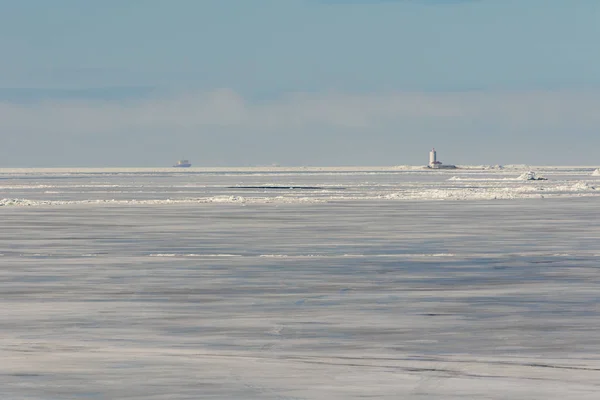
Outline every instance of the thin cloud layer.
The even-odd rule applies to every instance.
[[[325,131],[332,128],[349,131],[403,127],[403,124],[425,122],[443,127],[470,121],[519,129],[542,129],[566,127],[594,127],[600,125],[600,116],[596,111],[600,106],[600,93],[568,91],[492,92],[466,92],[432,93],[406,92],[382,94],[352,94],[333,92],[311,93],[293,93],[271,101],[263,102],[250,101],[229,88],[210,92],[181,94],[133,101],[47,100],[32,104],[0,103],[0,117],[5,131],[19,134],[54,133],[81,135],[96,135],[142,131],[187,131],[203,127],[216,126],[242,132],[246,130],[278,131],[310,128]]]

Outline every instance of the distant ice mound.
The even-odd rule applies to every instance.
[[[541,177],[540,177],[534,172],[533,171],[529,171],[522,174],[517,178],[518,180],[527,181],[546,180],[548,179]]]
[[[506,169],[519,169],[524,170],[522,169],[527,169],[532,168],[528,165],[522,164],[510,164],[508,165],[504,165],[503,168]]]
[[[580,191],[595,190],[597,189],[593,186],[588,184],[588,183],[581,181],[573,185],[572,188],[573,191]]]
[[[500,165],[488,165],[483,167],[484,170],[504,170],[504,166]]]
[[[217,196],[207,199],[208,201],[206,202],[221,203],[244,203],[247,201],[245,197],[239,196],[235,196],[231,195],[233,196]]]
[[[600,176],[600,168],[599,168],[595,170],[594,170],[592,174],[594,176]]]
[[[503,170],[505,166],[499,165],[457,165],[455,166],[459,169],[470,170]]]

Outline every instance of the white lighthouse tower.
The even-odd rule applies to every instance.
[[[429,158],[429,168],[441,168],[442,164],[441,162],[437,160],[437,154],[435,148],[433,148],[430,153]]]
[[[437,160],[437,154],[435,148],[433,148],[430,153],[429,161],[429,165],[432,167],[436,164]]]
[[[437,160],[437,153],[434,147],[430,152],[429,155],[429,163],[428,168],[437,169],[454,169],[457,167],[453,165],[443,165],[442,162]]]

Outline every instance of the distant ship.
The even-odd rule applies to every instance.
[[[191,165],[191,163],[187,160],[180,160],[176,163],[178,164],[173,165],[173,167],[190,167]]]

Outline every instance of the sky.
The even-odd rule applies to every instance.
[[[427,164],[430,147],[435,147],[442,162],[460,164],[600,165],[600,53],[597,44],[600,33],[600,0],[102,0],[0,0],[0,167],[163,167],[186,157],[196,166],[384,166]]]

